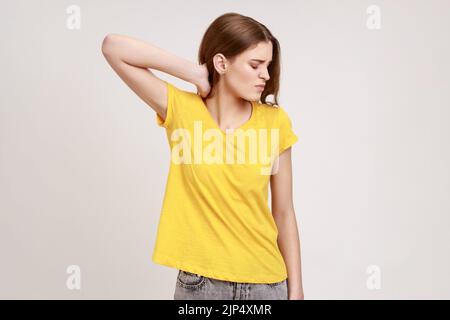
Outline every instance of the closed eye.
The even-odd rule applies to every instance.
[[[253,65],[250,66],[254,69],[257,69],[258,67],[258,65],[255,66]],[[270,67],[272,62],[270,62],[267,66],[268,69]]]

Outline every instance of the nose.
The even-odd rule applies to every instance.
[[[264,80],[265,78],[266,83],[270,78],[270,77],[269,73],[267,69],[264,69],[264,71],[261,75],[260,73],[260,78],[261,76]]]

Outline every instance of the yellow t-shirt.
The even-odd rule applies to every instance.
[[[168,107],[165,121],[156,113],[157,124],[165,128],[170,149],[171,160],[152,261],[159,264],[220,280],[247,283],[273,283],[287,279],[287,269],[277,244],[278,230],[268,205],[268,188],[270,181],[270,173],[278,162],[275,157],[298,140],[291,127],[291,122],[286,112],[280,107],[252,101],[252,113],[250,119],[232,132],[224,132],[212,117],[201,97],[195,93],[182,90],[166,81],[168,92]]]

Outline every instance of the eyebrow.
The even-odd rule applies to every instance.
[[[251,61],[265,62],[265,60],[255,59],[251,59]],[[272,62],[272,60],[268,61],[271,62]]]

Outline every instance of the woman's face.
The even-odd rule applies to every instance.
[[[259,101],[264,88],[258,88],[257,85],[264,85],[270,78],[268,71],[268,67],[272,59],[272,43],[270,42],[260,42],[252,48],[250,48],[238,55],[231,63],[227,61],[225,72],[220,79],[224,81],[224,86],[235,95],[249,101]]]

